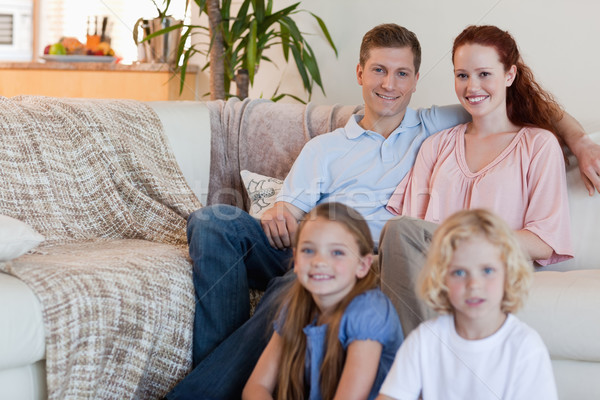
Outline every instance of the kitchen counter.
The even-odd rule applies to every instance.
[[[37,69],[60,70],[104,71],[119,71],[142,72],[154,72],[169,71],[170,67],[166,64],[160,63],[135,63],[130,65],[111,62],[59,62],[51,61],[29,62],[20,62],[0,61],[0,69]],[[199,68],[197,65],[188,65],[188,72],[197,72]]]
[[[179,91],[179,80],[167,64],[153,63],[140,63],[128,65],[103,62],[0,62],[0,94],[6,97],[18,95],[40,95],[56,97],[111,98],[126,98],[144,101],[169,100],[197,100],[200,71],[197,65],[188,65],[184,89],[180,96]]]

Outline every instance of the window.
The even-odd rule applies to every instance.
[[[122,63],[131,63],[137,60],[137,50],[133,38],[133,28],[137,20],[141,17],[148,19],[156,18],[158,14],[152,0],[40,0],[40,22],[39,33],[40,53],[46,45],[57,42],[61,37],[68,36],[74,37],[85,44],[86,40],[86,34],[100,34],[103,16],[109,17],[106,32],[111,39],[111,45],[117,56],[122,58]],[[184,19],[185,0],[171,2],[168,14],[180,19]],[[162,0],[156,0],[158,5],[162,6]]]
[[[14,40],[13,35],[13,21],[14,15],[8,14],[0,14],[0,44],[12,45]]]

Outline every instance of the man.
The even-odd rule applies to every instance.
[[[431,134],[470,120],[469,116],[459,105],[416,110],[408,108],[411,96],[415,91],[418,80],[421,55],[420,46],[415,34],[395,24],[384,24],[374,28],[363,37],[356,74],[365,102],[364,115],[353,115],[344,128],[316,137],[306,144],[291,170],[275,205],[263,215],[260,224],[247,214],[233,207],[220,205],[201,209],[190,216],[188,223],[188,240],[194,267],[194,282],[197,299],[193,354],[195,370],[168,395],[168,399],[201,398],[223,399],[239,397],[244,385],[269,337],[264,331],[271,325],[273,310],[277,308],[277,295],[293,277],[289,272],[284,278],[274,279],[288,271],[291,254],[289,247],[300,218],[316,204],[328,201],[340,201],[357,209],[366,219],[375,239],[391,215],[385,208],[388,198],[413,164],[421,143]],[[573,148],[581,149],[582,161],[591,158],[588,147],[582,144],[585,139],[573,120],[564,119],[563,138]],[[271,284],[254,316],[247,322],[249,310],[248,287],[263,288]],[[600,171],[599,163],[591,170]]]

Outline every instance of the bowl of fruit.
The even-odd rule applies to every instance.
[[[99,35],[88,35],[86,44],[81,43],[76,37],[63,37],[57,42],[46,46],[42,58],[47,61],[70,62],[113,62],[116,60],[115,53],[108,41],[101,41]]]

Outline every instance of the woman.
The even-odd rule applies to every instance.
[[[500,215],[515,232],[523,249],[530,259],[542,266],[572,258],[564,160],[559,143],[550,131],[554,129],[553,121],[561,120],[562,111],[551,95],[535,82],[532,72],[522,61],[516,43],[510,34],[494,26],[469,26],[455,39],[452,54],[455,76],[455,91],[460,102],[472,117],[472,121],[438,133],[423,143],[411,174],[401,182],[387,205],[391,212],[424,220],[404,218],[392,222],[384,229],[380,251],[383,287],[398,309],[405,335],[422,321],[434,315],[414,296],[415,278],[422,265],[431,235],[437,224],[460,209],[486,208]]]

